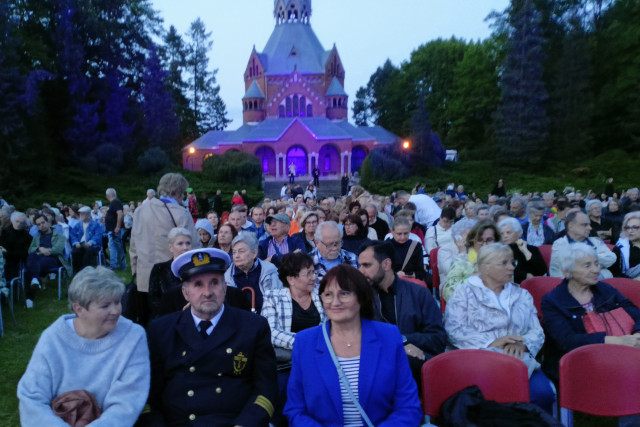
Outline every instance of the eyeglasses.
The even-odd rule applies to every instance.
[[[488,238],[484,240],[478,240],[477,242],[484,245],[484,244],[488,244],[493,243],[496,241],[495,238]]]
[[[315,270],[310,270],[305,273],[302,271],[299,272],[298,277],[302,277],[301,278],[305,277],[309,279],[315,277]]]
[[[640,226],[627,226],[623,228],[625,229],[623,230],[628,231],[638,231],[640,230]]]
[[[357,224],[353,223],[346,223],[345,222],[344,227],[350,227],[352,226],[357,227]]]
[[[518,266],[517,265],[517,261],[515,260],[506,260],[500,263],[495,263],[489,264],[487,265],[492,265],[502,267],[506,267],[510,265],[514,267]]]
[[[318,241],[323,244],[325,247],[330,248],[339,248],[342,246],[342,242],[341,241],[329,243],[326,243],[320,240]]]
[[[307,225],[317,225],[318,223],[318,221],[316,220],[312,221],[308,221],[304,224]]]
[[[350,300],[353,296],[353,292],[342,290],[337,293],[337,297],[340,302],[345,302]],[[320,295],[323,301],[329,303],[333,301],[335,296],[334,293],[330,292],[324,292],[324,293]]]

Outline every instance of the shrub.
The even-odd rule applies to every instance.
[[[227,152],[221,155],[212,156],[206,159],[203,163],[202,171],[205,176],[210,179],[217,182],[224,182],[242,185],[253,185],[257,187],[261,186],[262,176],[262,168],[257,157],[247,153],[246,152]]]
[[[158,147],[153,147],[145,151],[143,155],[138,158],[138,169],[143,173],[152,173],[160,171],[164,169],[169,166],[170,162],[169,157],[165,151]]]

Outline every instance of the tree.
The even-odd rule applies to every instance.
[[[544,42],[539,25],[540,16],[531,0],[513,0],[509,16],[510,27],[506,49],[506,54],[500,81],[501,91],[501,102],[496,113],[496,133],[502,159],[510,164],[518,164],[525,169],[536,167],[543,154],[548,133],[548,119],[546,114],[545,103],[548,97],[543,80],[543,66],[544,56],[542,48]]]
[[[143,130],[150,147],[158,147],[168,152],[173,152],[180,148],[176,145],[179,129],[179,121],[174,111],[175,105],[167,81],[168,73],[162,69],[155,47],[152,45],[149,50],[145,72],[143,76],[143,85],[142,90],[144,119]]]
[[[398,75],[399,69],[393,65],[388,58],[384,64],[375,71],[371,76],[366,86],[359,89],[356,94],[353,109],[353,116],[354,120],[358,126],[363,126],[378,125],[381,115],[385,121],[384,116],[388,115],[391,109],[388,106],[390,98],[386,93],[387,89]]]
[[[190,105],[194,115],[194,120],[200,133],[204,133],[210,130],[223,130],[230,122],[226,117],[226,108],[219,94],[219,86],[217,86],[215,77],[217,70],[209,71],[209,60],[208,55],[213,43],[210,39],[212,32],[207,32],[204,24],[199,18],[192,22],[189,31],[189,38],[187,64],[190,75],[189,81]]]
[[[425,96],[421,95],[418,99],[417,108],[413,115],[411,123],[412,128],[411,139],[412,143],[411,150],[413,155],[410,161],[416,172],[421,171],[424,164],[435,167],[441,167],[445,160],[445,150],[437,134],[433,132],[429,118],[429,113],[426,106]]]

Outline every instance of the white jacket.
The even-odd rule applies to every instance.
[[[615,263],[617,258],[615,254],[603,243],[601,239],[594,237],[589,237],[588,240],[592,243],[595,248],[597,253],[597,257],[601,267],[601,271],[605,275],[600,277],[612,277],[611,273],[606,269]],[[564,277],[561,267],[560,258],[562,253],[569,248],[570,244],[566,235],[553,243],[550,263],[549,274],[552,277]]]

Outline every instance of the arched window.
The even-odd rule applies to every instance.
[[[299,115],[299,100],[298,95],[294,95],[293,98],[293,116],[296,117]]]
[[[307,117],[313,117],[313,109],[312,104],[308,104],[307,107]]]
[[[280,105],[278,110],[279,112],[279,116],[280,118],[284,118],[285,116],[285,107],[282,105]]]
[[[332,105],[333,103],[333,107],[336,107],[337,106],[337,102],[336,98],[333,98]]]
[[[292,113],[291,104],[291,98],[287,97],[286,100],[286,116],[289,117],[290,117]]]

